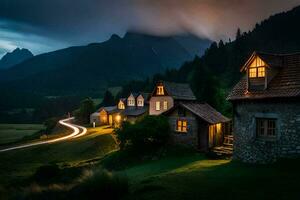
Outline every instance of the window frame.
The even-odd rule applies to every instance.
[[[144,106],[144,103],[142,99],[138,99],[137,102],[137,106],[142,107]]]
[[[175,131],[179,133],[186,133],[184,134],[188,133],[188,121],[185,119],[178,119],[177,118],[176,123]],[[179,124],[180,122],[180,126]],[[185,126],[184,124],[185,122]]]
[[[157,86],[157,89],[156,94],[160,96],[163,96],[164,94],[164,86]]]
[[[256,118],[256,134],[257,138],[275,139],[277,138],[278,132],[277,128],[278,120],[275,118]]]
[[[161,105],[160,101],[156,101],[155,104],[155,109],[156,111],[160,111],[161,109]]]
[[[168,101],[164,101],[163,104],[163,109],[166,110],[168,109]]]

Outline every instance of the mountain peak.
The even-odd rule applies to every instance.
[[[116,34],[112,34],[110,38],[110,40],[118,40],[122,38],[120,36]]]
[[[34,56],[28,49],[16,47],[18,48],[15,49],[11,52],[6,53],[1,59],[0,62],[0,69],[7,69],[14,66],[15,65],[20,63]]]

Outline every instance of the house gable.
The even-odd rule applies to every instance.
[[[136,100],[135,96],[131,93],[129,97],[127,99],[127,106],[135,106],[136,104]]]
[[[145,102],[143,101],[145,101],[144,97],[140,94],[136,99],[137,105],[137,107],[144,107]]]
[[[121,98],[118,103],[118,109],[123,110],[125,109],[125,100],[124,102]]]
[[[166,89],[163,82],[161,81],[157,83],[152,93],[151,92],[151,97],[154,96],[169,96],[169,93]]]
[[[247,78],[247,89],[248,91],[257,90],[263,90],[267,88],[267,76],[269,69],[269,67],[267,63],[261,59],[261,57],[255,53],[254,53],[247,62],[245,67],[244,68],[245,72],[246,70]]]
[[[247,74],[247,69],[251,69],[250,66],[254,61],[256,57],[259,57],[266,65],[265,75],[263,87],[254,87],[261,85],[262,82],[257,81],[257,77],[252,80],[247,76],[244,76],[234,87],[230,93],[227,99],[233,101],[245,99],[254,99],[277,98],[285,98],[289,97],[298,98],[300,97],[300,53],[288,54],[276,54],[258,53],[254,52],[250,58],[242,68],[240,72],[246,72]],[[258,63],[262,63],[259,60]]]

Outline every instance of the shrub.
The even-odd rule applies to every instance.
[[[75,110],[73,114],[74,114],[77,121],[84,124],[88,124],[89,122],[90,115],[94,112],[95,108],[93,100],[90,98],[86,98],[88,99],[83,100],[80,105],[79,109]]]
[[[145,150],[145,148],[150,147],[160,147],[166,144],[169,138],[170,134],[170,129],[168,121],[166,117],[162,116],[146,116],[141,120],[134,124],[131,124],[127,122],[124,122],[121,127],[115,131],[120,142],[120,146],[121,150],[131,147],[135,149],[139,149],[139,151]]]
[[[54,128],[55,128],[57,123],[58,123],[59,119],[54,117],[55,118],[50,118],[45,121],[44,124],[46,128],[45,130],[46,134],[50,134]]]
[[[60,170],[58,166],[56,165],[46,165],[38,168],[33,176],[33,179],[38,182],[43,183],[48,183],[52,181],[53,179],[57,178],[60,174]]]
[[[108,199],[119,199],[124,196],[128,193],[129,189],[128,179],[120,174],[112,173],[105,170],[100,169],[95,171],[90,170],[86,170],[80,180],[79,184],[70,190],[70,195],[71,199],[101,199],[101,197]]]

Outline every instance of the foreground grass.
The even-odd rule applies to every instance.
[[[53,144],[49,144],[12,151],[0,153],[0,158],[1,162],[0,169],[0,186],[12,186],[16,184],[23,184],[31,176],[32,176],[37,169],[42,166],[52,164],[56,164],[63,168],[68,168],[91,164],[102,158],[103,156],[117,148],[114,140],[110,134],[107,133],[112,130],[105,129],[105,131],[99,130],[89,130],[87,136]]]
[[[42,124],[0,124],[0,145],[6,144],[8,143],[12,143],[22,139],[24,137],[32,135],[45,128],[44,127]]]
[[[126,174],[129,179],[131,187],[131,193],[126,199],[179,199],[265,199],[300,199],[300,194],[298,184],[300,180],[300,160],[294,160],[282,161],[276,164],[268,165],[249,165],[229,160],[211,160],[200,154],[190,154],[192,155],[174,156],[167,157],[160,160],[152,161],[122,170],[122,172]]]

